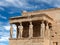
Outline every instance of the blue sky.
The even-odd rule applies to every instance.
[[[0,0],[0,45],[8,45],[9,43],[9,32],[10,28],[9,19],[11,17],[17,16],[21,16],[22,11],[26,10],[26,11],[30,12],[31,11],[42,10],[52,8],[60,8],[60,0]],[[14,31],[16,28],[15,26]],[[14,27],[14,26],[13,25],[13,27]],[[15,35],[15,32],[14,33]]]

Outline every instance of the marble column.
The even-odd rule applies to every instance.
[[[10,29],[10,38],[14,38],[12,37],[13,35],[13,28],[11,23],[10,26],[11,24]]]
[[[41,37],[44,38],[45,30],[45,26],[44,21],[42,21],[41,26],[41,30],[40,34],[41,32]]]
[[[22,38],[23,31],[23,27],[22,23],[20,23],[19,30],[19,35],[20,37],[18,38]]]
[[[30,22],[29,29],[29,38],[32,38],[33,36],[33,26],[32,22]]]

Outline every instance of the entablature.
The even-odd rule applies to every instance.
[[[21,22],[26,22],[39,20],[45,20],[51,23],[53,23],[53,19],[47,15],[45,14],[37,14],[39,15],[34,15],[22,16],[18,17],[10,18],[10,23],[14,23]]]

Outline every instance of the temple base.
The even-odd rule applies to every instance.
[[[51,45],[48,43],[50,43],[48,39],[45,39],[45,40],[42,38],[33,38],[29,39],[28,37],[28,39],[24,38],[26,39],[23,38],[21,39],[10,39],[10,45]]]

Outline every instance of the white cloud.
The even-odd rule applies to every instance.
[[[13,25],[13,29],[16,30],[17,26],[16,28],[16,25]]]
[[[10,25],[6,25],[8,26],[3,26],[5,30],[10,30]],[[14,31],[15,29],[16,31],[16,26],[14,25],[12,25]]]
[[[17,6],[23,6],[21,5],[26,4],[19,0],[2,0],[4,1],[0,1],[0,5],[3,6],[8,6],[12,4],[12,5]],[[25,1],[26,1],[27,0],[25,0]]]
[[[9,32],[4,32],[4,28],[6,31],[9,31],[10,30],[10,26],[9,25],[7,26],[2,26],[2,31],[0,32],[2,36],[0,38],[0,42],[3,41],[8,41],[10,36],[10,33]],[[16,27],[17,26],[13,25],[13,38],[17,37],[16,36]]]
[[[5,30],[10,30],[10,26],[3,26]]]
[[[10,30],[10,26],[8,22],[1,22],[0,20],[0,31],[4,31],[4,30],[9,31]],[[12,28],[15,30],[15,27]],[[0,32],[0,33],[1,33],[2,32]]]
[[[4,27],[10,24],[8,22],[4,22],[0,21],[0,30],[5,30],[6,28]],[[9,25],[8,28],[9,30]]]
[[[4,43],[0,43],[0,45],[7,45]]]
[[[14,6],[18,8],[25,9],[32,9],[36,7],[28,3],[28,0],[2,0],[4,1],[0,1],[0,6],[5,6],[6,7],[10,6]]]
[[[35,8],[35,6],[32,6],[31,4],[29,4],[28,0],[3,0],[3,1],[0,1],[0,6],[7,6],[8,7],[8,6],[14,6],[19,8]],[[60,0],[35,0],[32,3],[37,2],[37,3],[42,1],[42,2],[45,2],[52,5],[52,6],[56,6],[57,7],[60,6]],[[32,1],[32,0],[29,1]],[[56,5],[57,5],[57,6]]]
[[[8,6],[13,6],[19,8],[23,9],[21,10],[28,9],[34,9],[38,8],[38,5],[34,5],[34,6],[31,4],[29,4],[28,0],[5,0],[1,1],[0,2],[1,2],[0,5],[1,6],[10,7]],[[43,4],[44,2],[53,6],[54,7],[60,7],[60,1],[59,0],[55,1],[57,0],[30,0],[33,4],[35,2],[40,3],[42,1]],[[13,14],[15,12],[10,12],[8,13]]]
[[[41,1],[51,5],[55,7],[56,7],[60,8],[60,0],[35,0],[36,2],[40,2]]]
[[[4,36],[6,37],[1,37],[0,40],[0,42],[4,41],[8,41],[9,37],[10,36]]]
[[[0,14],[0,18],[5,19],[7,19],[7,17],[3,16]]]
[[[16,38],[16,29],[13,33],[13,38]]]

